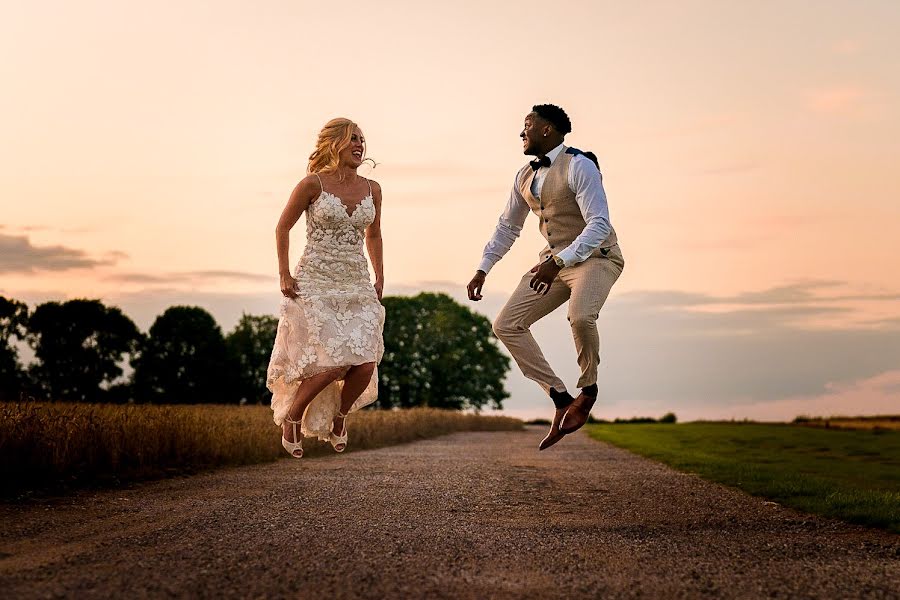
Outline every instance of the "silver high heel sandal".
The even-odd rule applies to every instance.
[[[302,458],[303,455],[302,440],[297,434],[297,425],[302,423],[299,421],[295,421],[286,416],[284,420],[292,425],[294,442],[290,442],[282,436],[282,445],[291,456],[295,458]]]
[[[341,435],[336,435],[332,430],[330,433],[330,441],[335,451],[339,453],[344,451],[346,448],[348,440],[348,433],[346,425],[346,419],[348,415],[339,411],[337,414],[338,417],[343,419]]]

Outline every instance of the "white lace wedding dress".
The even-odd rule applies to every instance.
[[[283,298],[276,338],[267,373],[267,386],[273,395],[271,404],[275,422],[280,426],[288,412],[292,398],[302,380],[335,369],[342,370],[340,378],[325,389],[310,403],[302,419],[302,434],[328,441],[333,419],[339,409],[344,376],[351,366],[372,362],[380,363],[384,350],[383,338],[384,310],[371,283],[364,248],[364,230],[375,219],[375,208],[369,183],[369,194],[350,213],[340,198],[324,190],[306,211],[307,245],[294,273],[298,298]],[[351,413],[377,400],[377,367],[368,386],[351,408]]]

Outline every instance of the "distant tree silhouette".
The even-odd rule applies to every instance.
[[[677,415],[672,412],[668,412],[659,419],[659,423],[677,423]]]
[[[141,335],[134,323],[116,307],[108,307],[98,300],[77,299],[62,303],[50,302],[39,305],[28,319],[27,341],[34,350],[37,361],[29,370],[31,383],[42,397],[52,400],[83,401],[105,401],[111,399],[108,389],[123,373],[122,364],[135,353]]]
[[[137,401],[161,403],[223,403],[235,401],[237,396],[233,388],[234,374],[228,365],[225,341],[221,329],[210,313],[200,307],[184,306],[172,306],[155,320],[135,362],[134,393]]]
[[[500,351],[489,320],[455,301],[446,294],[422,293],[413,297],[385,297],[386,320],[384,333],[385,355],[379,369],[379,406],[384,408],[397,407],[426,406],[451,409],[480,408],[487,404],[495,408],[502,408],[502,401],[508,396],[503,387],[503,380],[510,365],[510,359]]]
[[[26,374],[19,360],[17,348],[13,344],[13,337],[17,340],[25,339],[28,316],[28,309],[26,305],[18,301],[0,296],[0,400],[11,400],[18,399],[26,383]]]
[[[243,314],[235,329],[225,339],[232,368],[236,369],[236,391],[238,396],[254,403],[268,401],[271,396],[265,385],[266,373],[277,330],[278,319],[269,315],[258,316]]]

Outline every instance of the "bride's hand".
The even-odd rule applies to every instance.
[[[377,294],[377,296],[380,302],[382,300],[384,283],[382,280],[376,280],[374,284],[374,287]]]
[[[296,280],[288,273],[282,273],[280,276],[280,286],[282,294],[286,297],[291,298],[296,298],[298,295],[296,291]]]

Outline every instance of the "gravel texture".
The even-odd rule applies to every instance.
[[[297,598],[634,598],[900,598],[900,536],[805,515],[588,439],[581,431],[542,453],[536,450],[544,428],[532,427],[520,432],[461,433],[411,444],[309,460],[289,460],[143,484],[120,490],[86,492],[39,502],[0,505],[0,598],[286,597]]]

